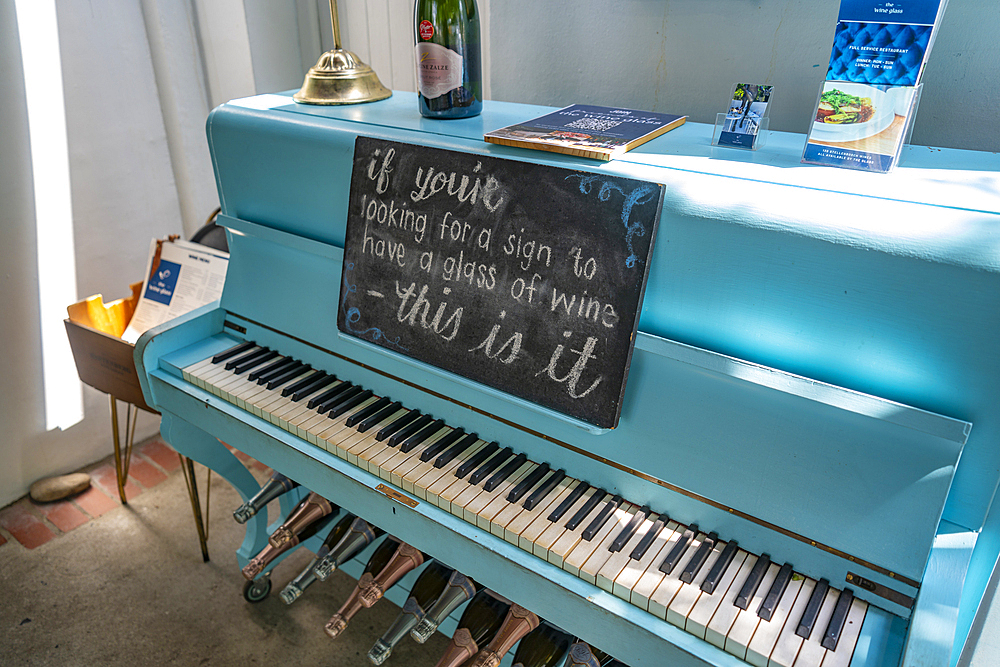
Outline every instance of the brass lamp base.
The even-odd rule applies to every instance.
[[[382,85],[373,69],[363,62],[353,53],[341,48],[336,48],[323,54],[315,66],[310,69],[305,78],[303,87],[292,98],[297,102],[306,104],[327,105],[338,105],[362,103],[376,101],[390,97],[392,92]]]

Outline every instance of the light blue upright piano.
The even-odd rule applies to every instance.
[[[1000,473],[1000,176],[996,154],[908,147],[896,172],[886,176],[799,165],[803,136],[773,132],[765,148],[755,153],[711,148],[711,127],[690,122],[609,163],[486,144],[482,133],[542,114],[542,108],[489,102],[480,117],[449,122],[422,119],[413,94],[397,93],[382,102],[344,107],[300,106],[285,94],[235,100],[211,112],[208,136],[232,258],[222,300],[145,334],[135,349],[146,401],[162,413],[162,434],[178,451],[218,471],[247,499],[260,486],[220,441],[230,444],[632,666],[756,665],[886,667],[956,666],[976,633],[975,620],[1000,550],[1000,511],[990,511]],[[606,431],[337,331],[337,317],[355,138],[367,137],[664,184],[665,197],[618,427]],[[653,534],[641,559],[595,556],[583,566],[554,558],[549,546],[511,536],[366,458],[325,445],[325,441],[250,402],[232,401],[185,370],[245,340],[264,346],[427,415],[566,473],[565,491],[584,481],[603,495],[595,513],[619,496],[613,519],[638,529],[625,551]],[[266,519],[251,519],[237,558],[240,567],[266,543]],[[759,578],[744,608],[733,604],[751,577]],[[649,584],[648,577],[669,556],[677,565]],[[709,564],[688,568],[699,551]],[[836,648],[822,646],[832,630]],[[774,588],[767,615],[759,612]],[[281,501],[286,513],[298,495]]]

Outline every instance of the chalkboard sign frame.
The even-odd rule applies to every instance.
[[[575,169],[360,136],[355,141],[337,324],[341,334],[451,373],[600,430],[618,426],[647,274],[666,189],[662,184]]]

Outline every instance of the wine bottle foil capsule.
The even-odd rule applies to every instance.
[[[327,623],[324,628],[327,634],[332,638],[336,638],[347,626],[347,621],[338,613],[333,616]]]
[[[293,583],[289,583],[281,592],[280,595],[281,599],[288,605],[292,604],[296,600],[303,594],[303,590],[301,589]]]
[[[410,637],[419,643],[423,644],[436,632],[438,625],[436,622],[428,618],[424,618],[410,631]]]
[[[382,665],[390,655],[392,650],[392,647],[380,638],[370,650],[368,654],[369,660],[376,665]]]
[[[256,514],[253,507],[245,504],[234,510],[233,515],[235,521],[240,524],[244,524]]]

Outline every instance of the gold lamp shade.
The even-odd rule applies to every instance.
[[[391,97],[391,91],[381,84],[376,73],[355,54],[341,47],[336,0],[330,0],[331,15],[335,48],[323,54],[315,65],[308,71],[301,90],[292,96],[296,102],[308,104],[325,105],[337,105],[361,103],[375,101]]]

